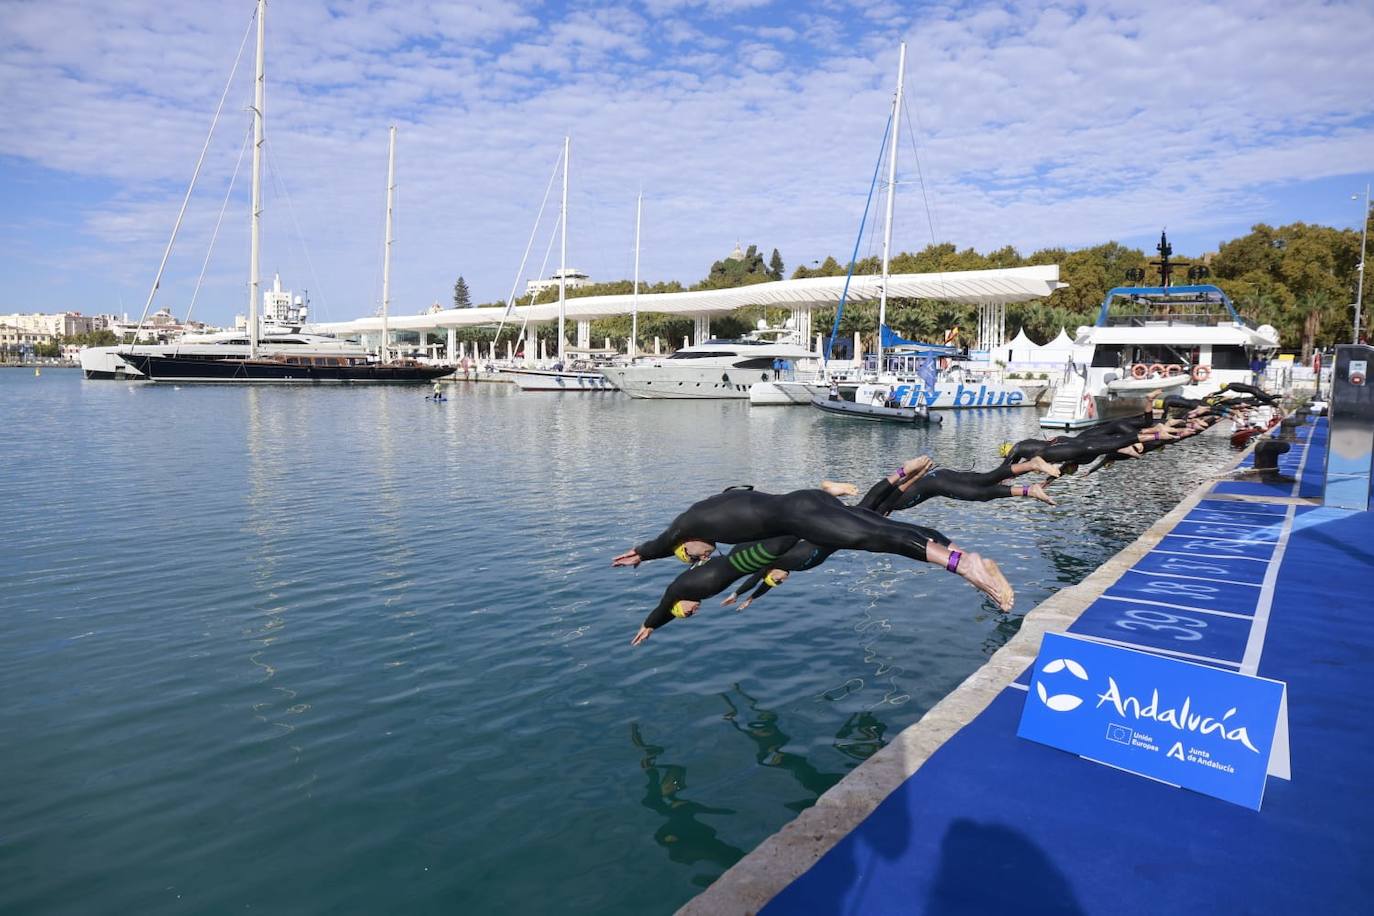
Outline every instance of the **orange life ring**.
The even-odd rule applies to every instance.
[[[1143,379],[1147,377],[1148,371],[1145,365],[1141,364],[1136,364],[1132,367],[1131,372],[1132,376],[1137,379]]]
[[[1182,373],[1182,367],[1176,364],[1171,364],[1166,367],[1166,371],[1165,373],[1166,377],[1174,377]]]
[[[1153,376],[1157,373],[1160,377],[1164,377],[1165,373],[1165,367],[1161,364],[1152,364],[1149,368],[1149,375]]]
[[[1196,384],[1210,379],[1210,367],[1205,365],[1195,365],[1191,372],[1191,377]]]

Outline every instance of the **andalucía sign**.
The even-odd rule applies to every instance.
[[[1077,754],[1082,757],[1259,810],[1268,772],[1287,778],[1286,685],[1282,682],[1240,674],[1062,634],[1044,635],[1017,735]]]

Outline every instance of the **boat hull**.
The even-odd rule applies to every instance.
[[[750,386],[748,395],[751,405],[760,406],[805,406],[811,404],[813,397],[826,394],[826,386],[812,383],[789,381],[765,382],[759,381]]]
[[[988,382],[956,382],[940,381],[928,388],[922,383],[900,383],[893,386],[893,395],[905,406],[922,406],[932,410],[1034,407],[1046,386],[1034,386],[1028,387]]]
[[[422,384],[452,374],[452,367],[443,366],[370,364],[335,366],[290,365],[269,360],[203,359],[133,355],[128,355],[123,358],[151,381],[160,383],[303,384],[337,383],[344,384]]]
[[[579,392],[612,391],[616,389],[600,372],[562,372],[546,370],[497,369],[498,374],[505,376],[522,390],[529,391],[574,391]]]
[[[811,402],[813,406],[831,415],[866,421],[898,423],[915,426],[924,426],[941,422],[940,418],[914,408],[899,407],[895,408],[852,402],[841,399],[833,400],[826,396],[814,396]]]
[[[707,371],[658,367],[608,367],[600,370],[610,383],[631,397],[642,399],[746,399],[750,397],[750,388],[754,382],[762,380],[757,370],[711,369]]]

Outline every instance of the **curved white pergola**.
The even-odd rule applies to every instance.
[[[894,274],[888,279],[889,298],[935,299],[976,304],[1003,304],[1043,298],[1068,284],[1060,283],[1058,264],[1018,268],[914,274]],[[835,305],[844,291],[845,277],[820,277],[769,282],[728,289],[638,295],[638,311],[673,314],[698,318],[727,314],[744,307],[762,305],[802,310]],[[451,309],[417,315],[391,315],[388,320],[390,329],[414,331],[492,325],[506,317],[507,322],[544,322],[558,320],[557,302],[513,308],[508,315],[502,307]],[[566,299],[566,319],[581,321],[631,314],[635,297],[629,294]],[[311,327],[324,333],[347,334],[381,331],[381,317],[366,317],[350,321],[315,324]],[[881,277],[873,275],[852,277],[847,300],[853,302],[878,300],[881,289]]]

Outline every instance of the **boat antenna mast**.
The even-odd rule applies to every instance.
[[[249,330],[250,358],[257,359],[259,349],[259,306],[261,298],[260,264],[262,197],[262,153],[264,141],[265,78],[265,24],[266,0],[257,0],[257,23],[252,160],[250,274]]]
[[[383,363],[388,362],[389,334],[388,321],[390,297],[390,275],[391,249],[394,242],[393,233],[393,222],[395,179],[395,154],[396,128],[393,124],[389,129],[388,169],[386,207],[381,322],[381,338],[379,346],[379,360]]]
[[[570,137],[565,135],[564,161],[560,217],[561,233],[561,246],[559,280],[558,341],[557,358],[560,365],[565,367],[566,282],[567,216],[568,178],[570,151]]]
[[[1173,251],[1172,245],[1167,240],[1166,231],[1162,231],[1160,241],[1156,247],[1161,259],[1150,263],[1159,268],[1161,279],[1161,287],[1168,289],[1171,284],[1171,273],[1174,265],[1169,261]]]
[[[642,187],[637,198],[635,244],[634,277],[632,305],[632,325],[628,353],[630,360],[636,359],[637,354],[637,337],[638,301],[640,274],[640,238],[642,207]]]
[[[896,181],[896,166],[902,104],[906,48],[906,43],[902,42],[900,46],[898,76],[893,105],[891,143],[889,160],[885,226],[882,250],[881,277],[879,312],[879,325],[876,348],[876,372],[881,375],[883,368],[883,348],[882,333],[886,323],[891,241]]]

